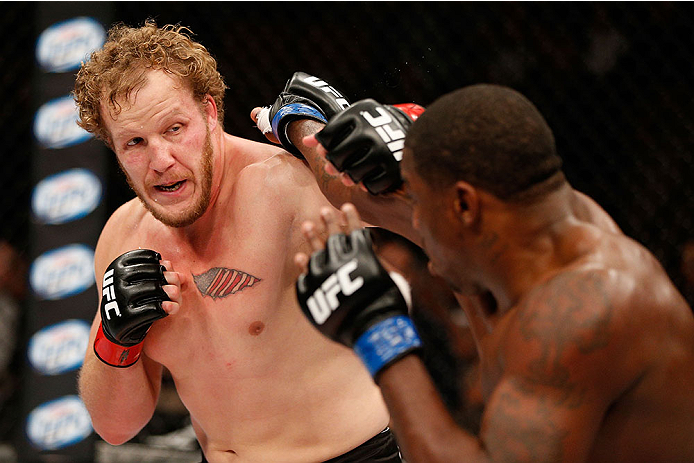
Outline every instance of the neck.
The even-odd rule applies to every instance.
[[[488,222],[485,226],[489,234],[497,237],[493,245],[482,251],[485,255],[481,261],[487,263],[487,267],[482,269],[483,285],[491,291],[498,304],[498,313],[503,313],[513,307],[528,289],[547,277],[568,261],[576,257],[572,252],[566,252],[567,239],[572,240],[577,235],[568,232],[579,225],[570,208],[574,194],[573,189],[567,184],[538,202],[527,205],[512,204],[492,199],[486,209],[490,210]]]

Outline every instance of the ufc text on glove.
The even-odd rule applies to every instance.
[[[161,256],[155,250],[140,249],[127,252],[116,258],[107,268],[103,277],[102,296],[100,310],[102,320],[94,342],[94,352],[102,362],[115,367],[130,367],[139,359],[145,337],[153,322],[168,315],[162,308],[162,302],[170,300],[162,288],[167,283],[163,273],[166,269],[160,264]]]
[[[403,277],[394,280],[382,266],[373,252],[370,237],[366,229],[353,230],[349,235],[336,234],[329,237],[325,249],[315,252],[310,259],[307,273],[300,276],[296,286],[298,299],[304,313],[316,328],[330,338],[354,349],[372,375],[376,378],[383,369],[405,355],[421,348],[421,342],[414,326],[407,314],[408,308],[409,288],[403,287],[402,292],[396,281],[406,284]]]

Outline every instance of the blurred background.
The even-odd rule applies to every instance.
[[[653,252],[690,303],[694,303],[693,263],[694,217],[694,105],[690,88],[694,79],[694,5],[687,2],[537,2],[280,2],[98,2],[109,23],[141,24],[149,17],[161,25],[177,22],[190,28],[195,38],[211,51],[227,84],[225,130],[238,136],[265,141],[248,117],[252,107],[272,103],[294,71],[302,70],[326,79],[353,102],[368,96],[387,103],[415,102],[425,106],[442,94],[472,83],[489,82],[513,86],[535,103],[553,129],[569,182],[601,204],[628,235]],[[32,298],[27,282],[27,269],[38,252],[34,217],[29,206],[43,152],[34,148],[33,121],[40,104],[37,87],[42,80],[30,77],[36,65],[35,46],[50,11],[68,4],[45,2],[0,2],[0,122],[3,129],[0,210],[0,346],[4,352],[0,388],[0,440],[6,444],[0,452],[0,461],[16,461],[16,444],[23,434],[22,394],[27,394],[24,362]],[[100,151],[103,161],[102,222],[120,204],[133,197],[110,152]],[[185,426],[185,416],[173,404],[152,422],[148,435],[164,434]],[[442,379],[442,391],[450,390],[454,366],[432,366]],[[176,461],[173,456],[152,456],[131,461]],[[130,461],[125,458],[97,453],[99,461]],[[450,355],[445,342],[430,358]],[[51,452],[41,451],[33,457],[40,461]],[[180,461],[199,461],[184,452]],[[79,12],[80,2],[69,7]],[[148,446],[144,435],[138,442]]]

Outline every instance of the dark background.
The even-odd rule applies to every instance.
[[[689,302],[694,305],[694,289],[687,286],[680,266],[683,243],[694,239],[694,168],[692,127],[694,115],[691,87],[694,80],[694,4],[683,2],[594,3],[396,2],[110,2],[113,20],[136,26],[153,17],[159,25],[178,23],[190,27],[195,39],[207,47],[216,58],[229,89],[226,94],[226,131],[242,137],[264,141],[248,117],[252,107],[272,103],[294,70],[302,70],[326,79],[353,101],[369,97],[388,103],[416,102],[426,106],[442,94],[472,83],[488,82],[504,84],[521,91],[535,103],[553,128],[568,178],[575,187],[597,200],[627,233],[655,254]],[[23,254],[29,256],[31,220],[29,204],[32,187],[32,125],[34,112],[42,102],[32,92],[35,42],[39,32],[36,20],[45,4],[41,2],[0,2],[0,134],[0,239],[8,241]],[[108,213],[132,196],[111,155],[106,200]]]
[[[694,6],[688,2],[589,3],[329,2],[112,2],[114,20],[136,25],[151,17],[160,24],[177,23],[188,26],[217,59],[229,88],[226,95],[226,128],[231,134],[262,140],[247,115],[254,106],[271,103],[293,72],[301,69],[327,79],[353,101],[368,97],[391,103],[411,101],[426,105],[445,92],[473,83],[490,82],[508,85],[524,93],[536,104],[554,130],[567,175],[575,187],[596,199],[630,236],[649,247],[692,303],[692,292],[685,288],[680,269],[681,244],[694,236],[692,213],[694,179],[691,86],[694,81]],[[0,184],[0,236],[26,250],[29,215],[31,122],[37,103],[33,101],[27,71],[32,67],[36,33],[32,20],[42,3],[4,3],[0,23],[0,119],[2,130]],[[131,196],[114,165],[107,205],[112,209]]]

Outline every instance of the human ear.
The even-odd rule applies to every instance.
[[[467,182],[459,181],[455,183],[454,188],[455,197],[453,201],[454,213],[465,226],[471,226],[478,220],[479,214],[479,196],[476,188]]]
[[[207,94],[204,98],[203,105],[204,114],[207,119],[208,126],[211,132],[215,129],[218,123],[218,114],[216,104],[214,99],[211,95]]]

